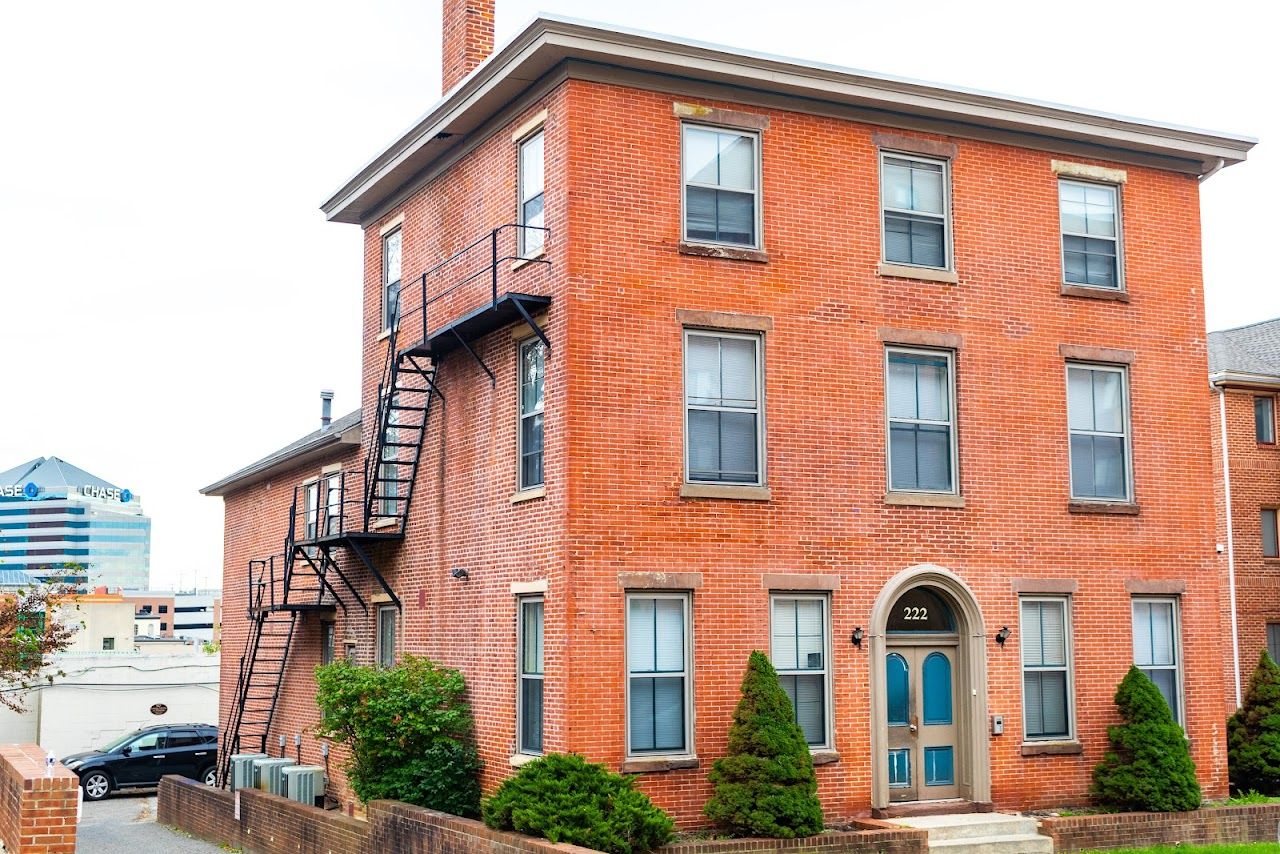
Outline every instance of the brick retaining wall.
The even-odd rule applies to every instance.
[[[372,801],[368,806],[366,823],[333,811],[324,811],[257,790],[241,790],[239,819],[234,818],[234,797],[230,792],[205,786],[186,778],[167,776],[159,787],[157,821],[213,842],[242,848],[248,854],[461,854],[590,854],[591,849],[549,842],[519,834],[494,831],[480,822],[393,801]],[[838,851],[842,854],[926,854],[927,833],[865,821],[866,829],[795,840],[712,840],[683,842],[660,850],[665,854],[753,854],[776,851],[798,854]]]
[[[34,744],[0,744],[0,846],[12,854],[74,854],[76,845],[77,814],[79,783],[77,775],[57,763],[51,772],[46,767],[46,752]]]
[[[1188,812],[1166,813],[1123,813],[1044,818],[1040,822],[1040,832],[1053,838],[1056,852],[1073,852],[1100,849],[1180,844],[1202,844],[1280,841],[1280,803],[1242,806],[1210,808]]]

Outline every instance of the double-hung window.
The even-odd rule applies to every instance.
[[[1120,240],[1119,194],[1118,187],[1066,180],[1059,180],[1059,194],[1064,282],[1068,284],[1113,289],[1122,288]]]
[[[1256,396],[1254,400],[1255,434],[1257,442],[1263,444],[1276,444],[1275,408],[1275,398],[1271,396]]]
[[[540,130],[519,144],[518,211],[519,237],[518,255],[523,258],[535,257],[542,252],[545,244],[544,186],[545,182],[544,153],[544,132]]]
[[[763,419],[761,353],[761,335],[685,330],[685,368],[687,480],[692,483],[763,484]]]
[[[1123,367],[1069,364],[1067,369],[1070,473],[1070,490],[1072,499],[1115,501],[1131,501],[1130,453],[1127,372]]]
[[[519,489],[529,489],[542,485],[544,481],[543,462],[544,432],[544,382],[546,347],[540,339],[534,338],[521,343],[519,347],[520,380],[520,392],[518,436],[519,470]]]
[[[332,620],[321,622],[321,653],[320,660],[322,665],[327,665],[333,663],[335,659],[336,637],[336,625]]]
[[[391,328],[394,313],[399,314],[398,302],[401,286],[402,231],[399,227],[382,236],[382,329]]]
[[[539,754],[543,752],[544,618],[544,600],[538,596],[518,599],[518,685],[517,704],[518,751],[522,753]]]
[[[316,539],[318,532],[318,524],[320,485],[319,481],[314,481],[304,486],[304,537],[309,540]]]
[[[753,132],[684,124],[682,128],[684,212],[684,239],[689,241],[719,243],[759,249],[759,135]]]
[[[377,640],[376,659],[379,667],[388,668],[395,666],[395,648],[396,638],[397,608],[393,605],[380,605],[377,610]]]
[[[343,487],[341,474],[331,474],[325,480],[325,508],[324,535],[329,536],[339,533],[342,528],[342,511]]]
[[[1261,512],[1261,537],[1263,558],[1280,558],[1280,520],[1280,511],[1274,508],[1263,508]]]
[[[1134,599],[1132,604],[1134,664],[1153,681],[1168,704],[1175,720],[1181,723],[1180,685],[1178,639],[1178,614],[1177,601],[1171,598],[1151,599]]]
[[[1021,601],[1021,645],[1023,688],[1024,736],[1025,740],[1070,738],[1072,731],[1072,717],[1068,609],[1068,600],[1063,597],[1024,597]]]
[[[819,595],[775,594],[771,599],[771,658],[783,688],[791,701],[796,720],[811,747],[828,747],[828,696],[829,664],[827,618],[827,597]]]
[[[888,454],[889,490],[896,491],[954,493],[956,489],[955,465],[956,447],[953,383],[954,365],[952,353],[945,351],[922,351],[891,348],[887,352],[886,382],[887,386]]]
[[[950,269],[949,235],[948,162],[902,154],[881,152],[881,195],[884,258],[885,262],[940,269]]]
[[[1267,635],[1267,650],[1273,661],[1280,661],[1280,623],[1267,623],[1266,627]]]
[[[632,593],[627,596],[627,659],[628,753],[633,755],[648,754],[691,754],[692,704],[689,596],[683,593],[645,593]]]

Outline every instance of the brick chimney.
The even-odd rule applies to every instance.
[[[495,0],[442,0],[442,91],[446,94],[491,55],[494,47]]]

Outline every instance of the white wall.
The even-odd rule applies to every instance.
[[[147,725],[163,723],[217,723],[220,655],[203,655],[196,647],[194,652],[165,655],[63,653],[55,657],[50,671],[64,670],[66,677],[55,677],[54,683],[28,692],[27,706],[32,710],[21,717],[0,712],[0,742],[35,742],[59,756],[99,747],[119,735]],[[164,715],[153,715],[149,709],[156,703],[169,707]]]

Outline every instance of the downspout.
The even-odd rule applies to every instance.
[[[1231,634],[1234,669],[1234,687],[1236,708],[1240,708],[1242,704],[1241,675],[1238,630],[1234,552],[1233,520],[1227,425],[1225,402],[1225,390],[1220,386],[1215,386],[1219,396],[1219,407],[1224,489],[1226,527]]]
[[[1207,180],[1223,168],[1225,167],[1225,159],[1220,158],[1205,172],[1199,176],[1198,181],[1202,183]]]

